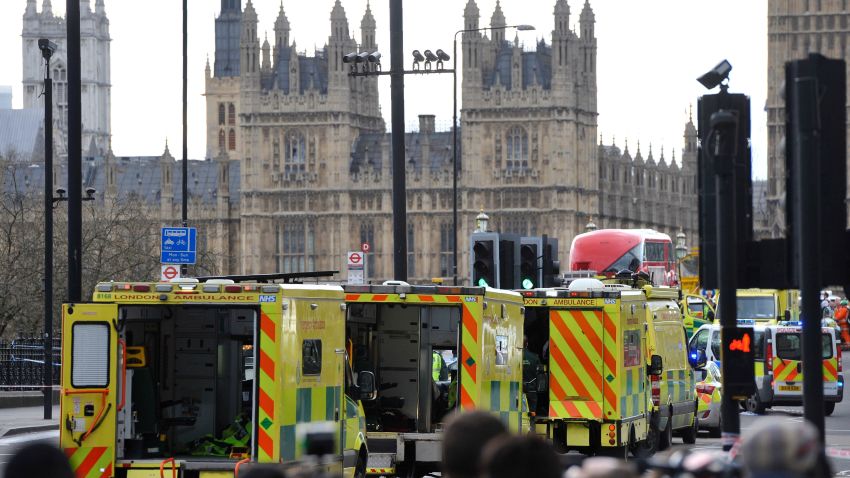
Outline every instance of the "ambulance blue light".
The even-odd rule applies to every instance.
[[[481,278],[480,278],[478,282],[478,286],[481,287],[489,287],[489,285],[486,280],[487,279]]]

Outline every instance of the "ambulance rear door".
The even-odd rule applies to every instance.
[[[599,307],[557,309],[553,308],[550,312],[550,348],[549,352],[550,374],[549,394],[550,404],[549,417],[554,418],[582,418],[592,420],[601,420],[603,415],[603,311],[601,303]]]
[[[118,307],[114,304],[64,304],[62,308],[62,385],[60,427],[60,446],[69,458],[77,478],[112,477],[114,469],[116,438],[116,414],[125,406],[127,397],[123,395],[120,370],[125,367],[121,357],[126,353],[119,344],[116,328]]]

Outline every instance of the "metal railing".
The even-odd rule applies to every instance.
[[[9,391],[37,391],[42,389],[44,373],[44,343],[42,338],[33,336],[21,336],[15,339],[7,340],[0,339],[0,392]],[[53,351],[52,384],[59,385],[61,365],[60,338],[54,336]]]

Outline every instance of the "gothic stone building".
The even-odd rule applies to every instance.
[[[785,103],[781,92],[784,81],[784,64],[789,61],[805,58],[810,53],[816,52],[828,57],[850,62],[850,14],[847,0],[768,0],[768,90],[766,107],[768,132],[768,175],[766,196],[768,217],[755,232],[761,237],[777,237],[785,235],[784,209],[785,205],[785,157],[781,148],[785,126]],[[850,74],[846,79],[850,90]],[[848,152],[850,152],[850,141],[848,141]]]
[[[104,156],[109,149],[110,133],[110,46],[109,21],[106,15],[104,0],[96,0],[93,11],[90,0],[80,0],[82,140],[83,153],[92,156]],[[27,0],[23,20],[22,43],[23,85],[24,108],[35,108],[43,110],[43,100],[44,61],[38,45],[38,38],[48,38],[59,46],[51,59],[50,68],[53,81],[54,121],[54,142],[57,155],[61,158],[67,151],[67,67],[66,28],[65,19],[53,15],[51,0],[43,0],[41,11],[37,11],[36,0]]]
[[[371,278],[391,277],[392,243],[390,139],[380,113],[376,79],[350,77],[341,56],[352,51],[376,51],[376,24],[368,5],[360,24],[360,43],[351,34],[345,10],[339,0],[332,7],[327,45],[309,55],[297,48],[283,5],[274,24],[274,43],[258,38],[258,19],[250,0],[242,11],[239,0],[222,0],[220,16],[216,20],[215,64],[206,68],[207,136],[209,155],[223,163],[239,163],[239,168],[221,167],[221,174],[239,173],[238,208],[223,207],[239,234],[228,245],[237,272],[266,272],[341,268],[345,252],[367,241],[373,248],[368,260]],[[689,122],[681,164],[631,154],[614,146],[597,145],[597,101],[595,16],[587,1],[582,8],[576,30],[571,29],[570,8],[565,0],[556,0],[551,42],[540,41],[531,52],[505,37],[504,29],[462,35],[462,102],[459,152],[460,278],[468,275],[468,237],[474,227],[474,218],[482,209],[490,214],[494,229],[526,235],[548,234],[561,240],[560,259],[566,263],[569,243],[592,219],[602,227],[651,227],[673,234],[681,230],[696,238],[696,212],[694,190],[695,130]],[[452,276],[451,132],[436,132],[433,116],[421,115],[419,132],[406,134],[409,276],[416,281]],[[480,29],[480,12],[474,0],[468,0],[463,13],[464,29]],[[501,27],[507,24],[498,1],[489,26]]]

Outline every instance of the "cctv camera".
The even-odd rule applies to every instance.
[[[421,54],[419,50],[415,50],[412,52],[413,58],[414,56],[414,61],[419,62],[424,61],[425,59],[425,57]]]
[[[357,57],[357,53],[350,53],[343,56],[343,63],[353,63],[355,62]]]
[[[441,49],[437,49],[439,50],[436,50],[436,54],[437,58],[441,61],[448,61],[450,60],[450,56]]]
[[[96,189],[91,187],[89,187],[85,189],[86,194],[88,197],[92,197],[96,192]]]
[[[56,192],[60,197],[65,196],[66,192],[66,190],[65,189],[60,187],[56,189]]]
[[[381,52],[374,52],[368,55],[368,61],[372,63],[380,63],[381,56]]]
[[[701,83],[705,87],[710,90],[720,85],[728,79],[732,66],[727,60],[723,60],[711,70],[698,78],[697,81]]]
[[[48,39],[43,38],[38,40],[38,46],[41,51],[44,58],[49,59],[52,55],[58,48],[57,44]]]
[[[425,50],[424,55],[427,61],[431,62],[432,61],[436,61],[438,60],[437,56],[433,54],[434,53],[430,50]]]
[[[369,56],[369,53],[365,52],[360,52],[362,53],[357,54],[355,61],[357,63],[362,63],[366,62]]]

